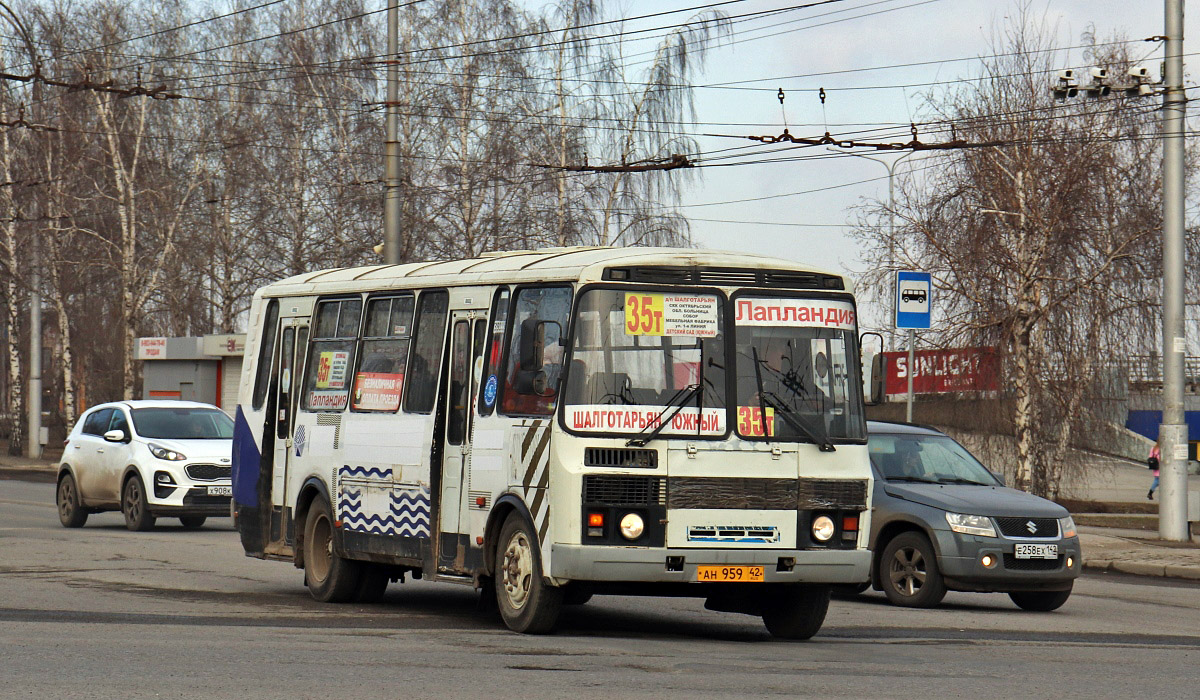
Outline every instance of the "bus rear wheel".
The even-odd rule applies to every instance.
[[[773,592],[764,603],[762,618],[769,632],[775,637],[784,639],[807,640],[816,634],[822,626],[827,613],[830,600],[830,587],[826,585],[812,585],[798,584],[783,586]]]
[[[550,586],[544,581],[540,557],[540,547],[535,533],[522,516],[515,512],[509,515],[501,529],[495,559],[495,588],[498,608],[506,625],[513,631],[530,634],[543,634],[551,631],[557,622],[563,601],[563,592],[561,588]]]
[[[362,569],[360,562],[343,558],[335,553],[333,545],[333,524],[328,502],[319,495],[314,499],[308,511],[304,532],[304,561],[305,583],[313,597],[319,601],[340,603],[353,601],[358,595]]]

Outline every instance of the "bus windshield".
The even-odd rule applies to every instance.
[[[845,440],[862,441],[866,436],[860,385],[856,381],[857,345],[855,311],[851,302],[837,300],[798,298],[740,297],[735,302],[736,428],[739,436],[814,442],[832,450],[832,441]]]
[[[581,432],[628,435],[657,431],[658,435],[724,436],[726,432],[725,363],[722,300],[718,295],[683,290],[670,292],[603,289],[590,289],[580,297],[565,395],[565,419],[568,429]]]

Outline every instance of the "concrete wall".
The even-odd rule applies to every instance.
[[[217,393],[218,376],[220,361],[214,360],[160,360],[143,362],[143,398],[177,398],[215,404],[218,400]],[[178,392],[178,397],[155,396],[155,392]]]

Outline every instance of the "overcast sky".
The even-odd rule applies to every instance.
[[[799,135],[821,135],[827,122],[833,135],[856,128],[835,126],[845,124],[905,123],[922,119],[924,87],[846,91],[846,87],[910,85],[978,76],[978,60],[959,61],[994,53],[990,37],[1017,5],[1009,0],[851,0],[737,25],[731,44],[713,49],[701,74],[693,81],[698,85],[820,73],[825,75],[774,80],[753,85],[770,89],[758,92],[708,88],[696,90],[697,122],[696,133],[779,134],[783,120],[775,89],[783,87],[790,132]],[[855,218],[855,207],[870,199],[887,197],[886,167],[858,158],[705,168],[701,180],[686,193],[683,211],[693,218],[693,239],[700,246],[770,254],[839,271],[859,271],[864,267],[844,226]],[[1030,5],[1035,16],[1045,15],[1061,47],[1077,46],[1091,24],[1102,41],[1114,35],[1136,40],[1164,33],[1164,13],[1162,0],[1037,0]],[[698,5],[700,1],[638,1],[624,5],[626,17]],[[730,15],[800,4],[796,1],[753,0],[721,8]],[[1162,45],[1138,42],[1130,50],[1158,75]],[[697,139],[703,152],[750,144],[732,139],[701,137]],[[1200,23],[1194,13],[1185,24],[1185,54],[1200,40]],[[1080,49],[1056,54],[1060,66],[1086,69]],[[708,205],[714,203],[823,189],[819,192],[748,202]],[[934,61],[927,65],[836,74],[828,72]],[[824,111],[814,90],[828,91]],[[720,223],[703,219],[762,223]],[[784,31],[775,37],[749,38]],[[873,178],[873,182],[837,187]]]

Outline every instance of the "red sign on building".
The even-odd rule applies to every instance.
[[[975,391],[993,391],[999,388],[1000,360],[995,348],[989,347],[960,348],[917,351],[915,355],[915,369],[913,373],[913,393],[945,393]],[[909,371],[907,352],[887,352],[886,393],[890,395],[907,395]]]

